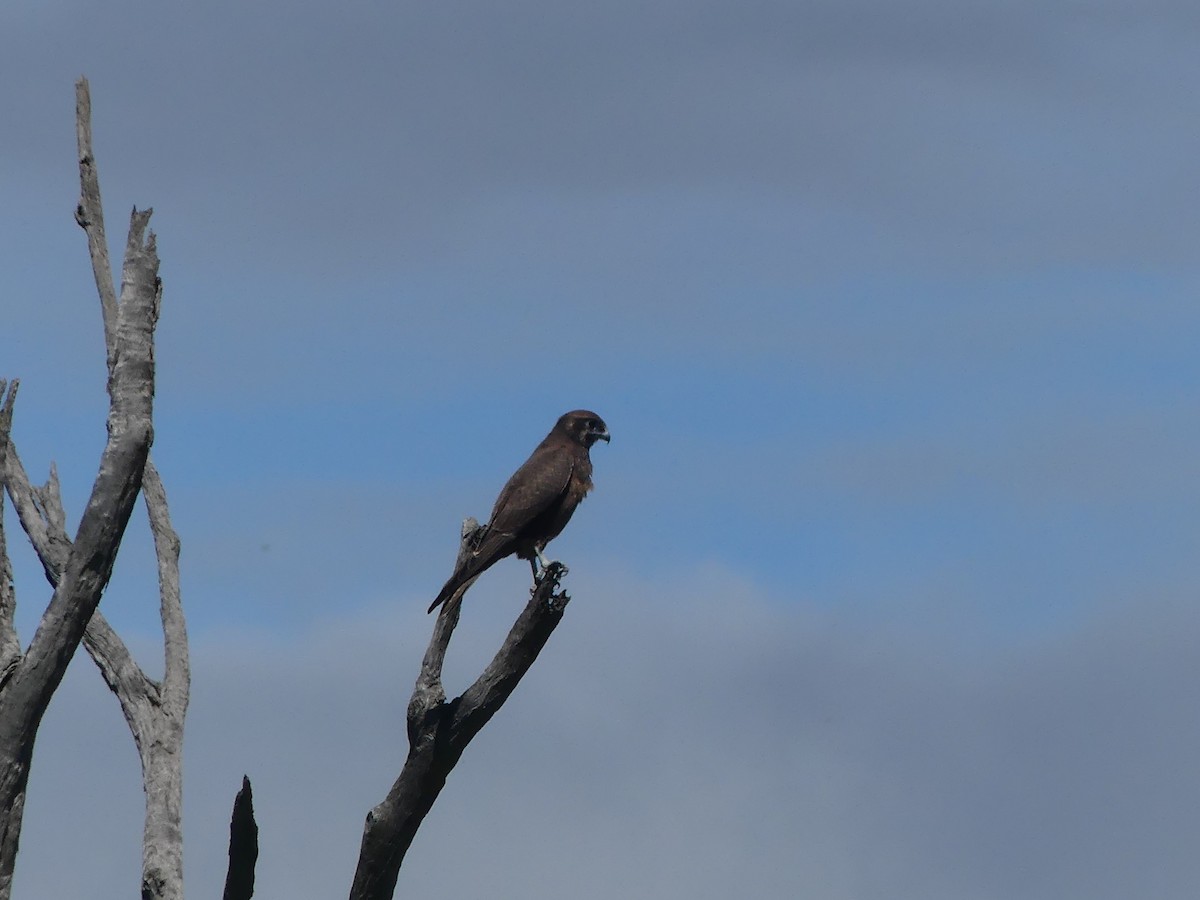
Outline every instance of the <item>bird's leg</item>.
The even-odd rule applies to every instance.
[[[558,566],[565,574],[565,566],[553,560],[549,560],[545,557],[542,546],[534,545],[534,557],[530,559],[531,568],[533,571],[533,576],[535,585],[540,583],[546,576],[551,567]]]
[[[545,553],[541,553],[541,547],[535,544],[533,547],[533,558],[529,560],[529,568],[533,570],[533,584],[540,584],[542,579],[546,577],[546,570],[555,563],[553,559],[546,559]],[[541,569],[539,572],[539,565]]]

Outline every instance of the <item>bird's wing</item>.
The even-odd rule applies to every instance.
[[[430,612],[448,599],[465,583],[483,572],[500,559],[516,551],[516,535],[565,494],[574,468],[574,456],[561,446],[540,446],[506,483],[494,505],[490,519],[474,552],[461,560],[459,565],[429,608]]]
[[[480,549],[494,535],[515,535],[563,496],[568,487],[574,467],[574,456],[564,448],[557,446],[544,446],[538,448],[507,482],[496,501],[488,525],[488,530]]]

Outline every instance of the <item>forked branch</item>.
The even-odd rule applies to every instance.
[[[164,678],[158,683],[144,674],[118,635],[100,615],[94,618],[83,642],[107,684],[117,697],[139,753],[146,800],[143,842],[142,900],[165,900],[183,897],[182,856],[182,737],[190,689],[190,670],[185,621],[181,602],[178,564],[180,543],[170,521],[165,490],[153,461],[147,456],[142,491],[154,541],[158,568],[160,616],[164,635]],[[138,280],[135,250],[148,223],[151,211],[133,213],[122,270],[121,300],[118,305],[107,249],[98,173],[91,141],[90,94],[86,78],[76,84],[76,125],[81,192],[75,218],[85,232],[101,307],[110,377],[123,339],[125,295]],[[161,303],[161,283],[156,280],[154,302],[150,314],[156,321]]]
[[[55,593],[27,652],[11,665],[11,677],[0,688],[0,813],[0,900],[8,898],[32,743],[40,717],[81,639],[119,700],[141,757],[147,808],[143,846],[142,898],[182,898],[181,765],[182,726],[188,698],[188,657],[182,609],[179,603],[178,540],[171,526],[161,481],[149,457],[154,386],[153,336],[162,298],[155,238],[148,228],[151,211],[132,211],[118,299],[109,263],[94,155],[91,146],[90,99],[86,79],[76,85],[81,197],[75,217],[86,233],[103,316],[110,402],[108,421],[109,439],[98,476],[75,538],[69,538],[56,469],[42,487],[32,486],[6,429],[0,447],[0,475]],[[95,606],[110,575],[122,535],[138,493],[143,492],[157,551],[167,673],[161,683],[147,677]],[[14,602],[0,579],[0,652],[6,653],[5,615]],[[0,558],[0,577],[7,559]]]
[[[134,212],[120,303],[116,318],[117,349],[109,375],[108,437],[94,484],[73,542],[61,540],[58,510],[48,508],[57,492],[53,485],[25,495],[30,504],[23,510],[20,495],[29,483],[14,471],[16,454],[9,438],[2,461],[4,483],[23,523],[30,522],[32,540],[54,533],[59,553],[42,561],[55,589],[29,647],[12,666],[0,692],[0,900],[9,897],[33,744],[42,717],[94,613],[111,573],[124,531],[141,485],[152,436],[154,377],[153,339],[161,290],[153,234],[146,234],[147,214]]]
[[[392,897],[402,861],[420,825],[439,794],[448,775],[471,740],[503,704],[527,672],[557,626],[570,598],[559,590],[559,581],[566,569],[556,562],[545,572],[495,657],[473,684],[458,697],[447,702],[441,676],[445,652],[459,618],[461,594],[442,605],[408,708],[409,751],[403,769],[385,799],[367,814],[357,870],[350,895],[351,900],[387,900]],[[470,551],[477,525],[470,519],[464,525],[459,554]]]

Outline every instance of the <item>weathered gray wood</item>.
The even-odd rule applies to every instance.
[[[9,897],[30,758],[40,717],[81,639],[119,700],[141,758],[146,799],[143,856],[142,898],[182,899],[181,768],[182,730],[188,695],[188,656],[178,580],[179,541],[171,527],[162,483],[148,455],[152,439],[153,333],[162,300],[154,235],[147,230],[151,212],[133,210],[123,265],[119,302],[109,267],[95,163],[91,148],[90,101],[86,79],[76,84],[81,196],[75,219],[86,231],[103,315],[110,401],[107,442],[98,477],[74,540],[69,539],[56,470],[42,488],[31,485],[11,439],[0,442],[0,474],[55,594],[25,655],[19,656],[8,681],[0,683],[0,898]],[[147,678],[96,608],[138,491],[143,492],[158,555],[166,669],[162,684]],[[3,608],[0,604],[0,643],[3,647]]]
[[[86,231],[94,276],[101,304],[107,351],[107,368],[111,371],[114,362],[115,336],[118,307],[112,278],[105,232],[99,182],[92,145],[90,87],[85,77],[76,82],[76,118],[77,150],[81,180],[81,198],[75,213],[76,222]]]
[[[188,702],[189,675],[186,632],[180,600],[178,562],[180,544],[169,520],[164,489],[156,469],[147,461],[143,483],[143,497],[151,524],[158,560],[166,664],[162,683],[147,678],[123,643],[97,608],[84,634],[83,643],[118,701],[133,736],[141,762],[146,803],[143,846],[143,897],[182,897],[182,726]],[[14,503],[27,520],[36,515],[34,495],[40,495],[45,527],[30,538],[52,585],[56,584],[72,544],[65,534],[58,534],[52,522],[61,520],[62,511],[53,476],[45,488],[31,488],[14,448],[9,450]]]
[[[170,521],[165,489],[153,461],[147,456],[141,489],[154,540],[158,567],[165,664],[163,681],[157,682],[147,677],[103,617],[97,614],[85,634],[84,645],[119,702],[134,739],[141,764],[145,802],[143,837],[142,900],[183,900],[182,789],[182,739],[190,688],[190,669],[185,620],[181,603],[178,564],[180,543]],[[81,195],[75,218],[85,231],[100,300],[109,365],[119,356],[121,306],[115,305],[112,273],[109,267],[97,168],[91,143],[90,94],[85,78],[77,82],[77,134]],[[122,297],[135,272],[131,272],[128,249],[122,273]]]
[[[0,483],[0,692],[19,663],[21,656],[21,648],[14,621],[16,598],[11,565],[7,552],[4,524],[4,491]],[[9,385],[4,379],[0,379],[0,479],[3,475],[4,462],[8,454],[13,411],[19,382],[15,380]]]
[[[108,582],[120,543],[139,490],[153,434],[152,422],[154,373],[153,340],[159,301],[158,261],[152,234],[147,235],[148,213],[133,212],[126,254],[125,276],[116,327],[119,352],[108,378],[109,395],[108,438],[92,490],[75,537],[63,563],[52,597],[28,648],[0,692],[0,900],[10,895],[29,767],[38,726]],[[7,462],[12,455],[11,441],[5,452],[5,483],[9,482]]]
[[[350,895],[351,900],[387,900],[393,895],[402,861],[420,825],[440,793],[446,778],[471,740],[502,705],[531,666],[560,621],[570,597],[557,589],[565,568],[554,562],[539,582],[496,656],[474,683],[456,699],[447,702],[441,678],[443,659],[459,617],[462,591],[445,603],[439,613],[407,711],[409,751],[401,772],[385,799],[367,814],[358,864]],[[464,524],[460,553],[469,552],[478,526],[471,520]]]

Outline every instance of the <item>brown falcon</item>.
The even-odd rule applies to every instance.
[[[520,558],[529,560],[536,581],[539,563],[543,570],[550,565],[543,555],[544,547],[562,532],[578,505],[592,487],[592,465],[588,449],[599,440],[610,441],[607,425],[596,413],[586,410],[574,410],[563,415],[525,463],[511,476],[496,499],[489,521],[475,538],[475,549],[463,558],[430,607],[429,613],[448,600],[496,562],[514,553]]]

